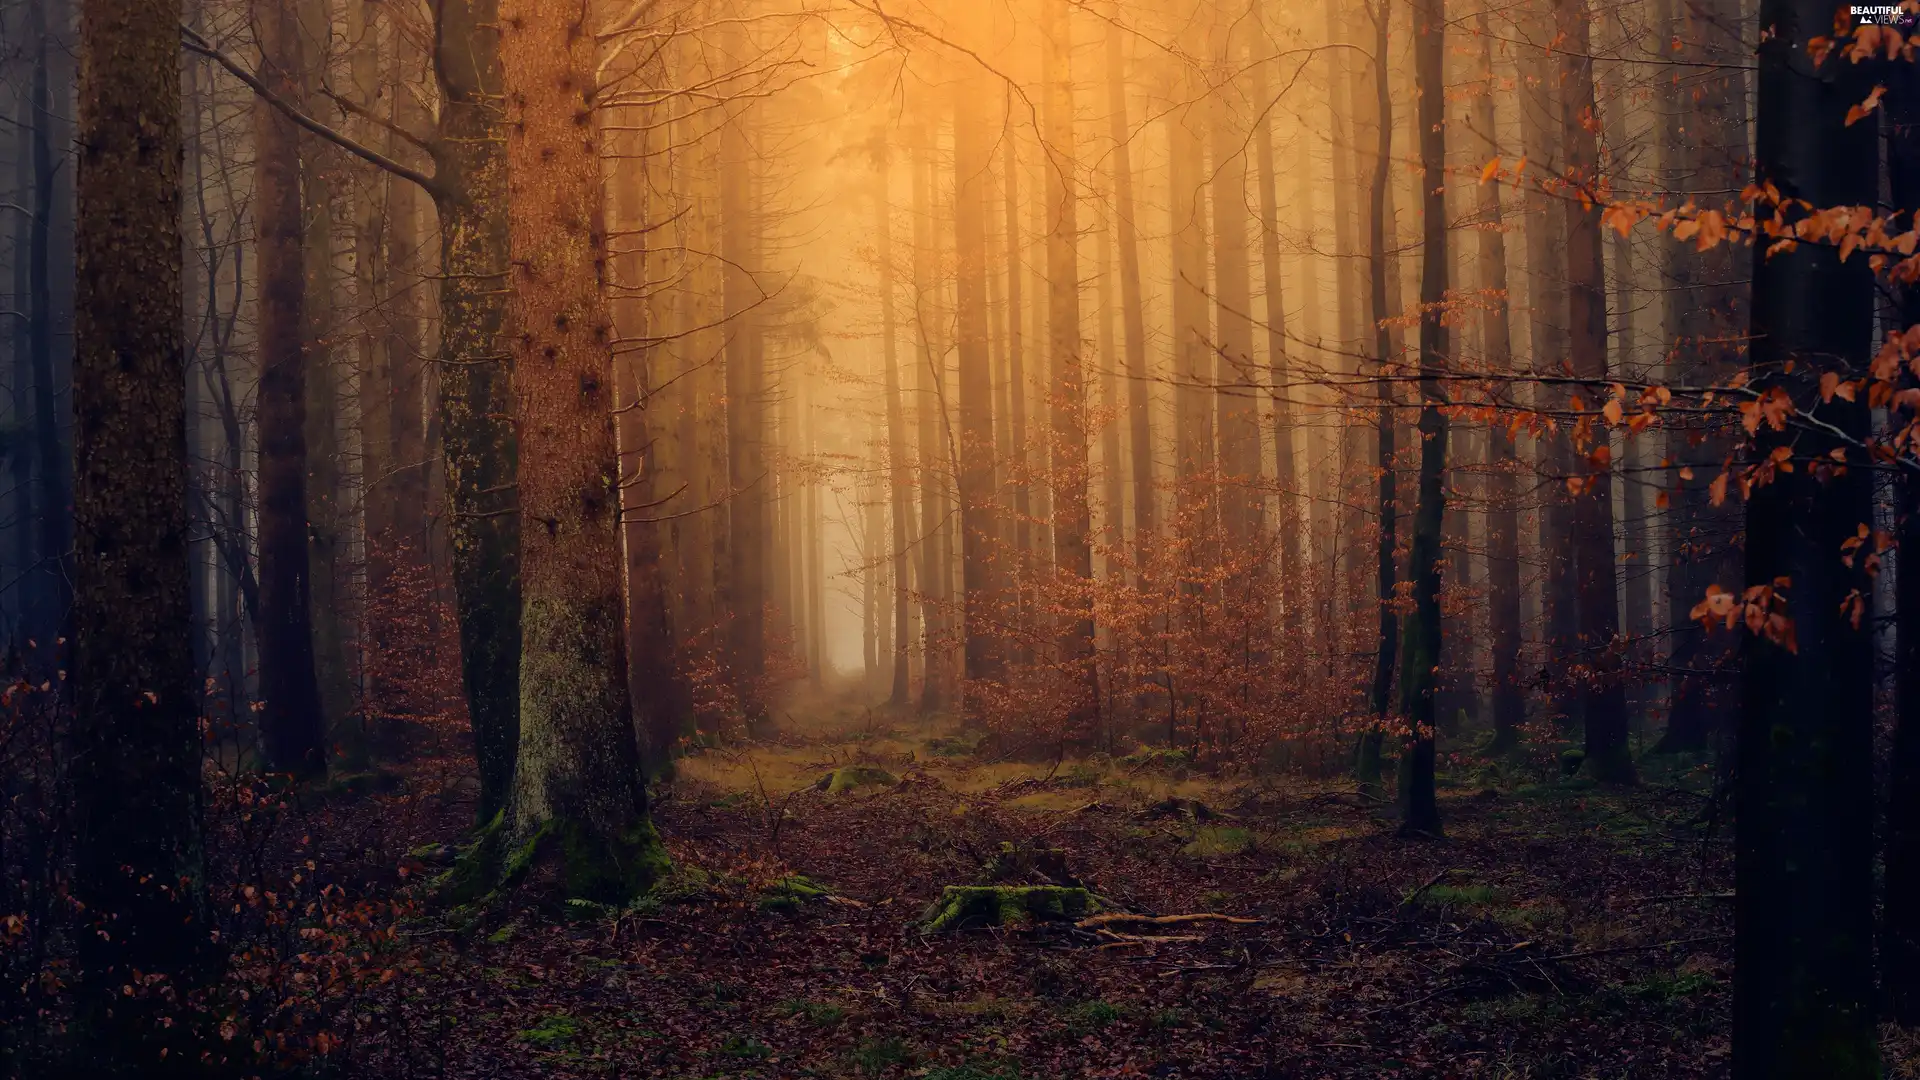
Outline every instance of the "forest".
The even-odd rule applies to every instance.
[[[1920,529],[1920,0],[1879,7],[1787,0],[0,0],[0,1077],[728,1078],[1835,1078],[1920,1077],[1920,574],[1900,565]]]

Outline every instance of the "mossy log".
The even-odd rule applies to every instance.
[[[1041,886],[947,886],[938,901],[931,905],[921,920],[923,929],[930,934],[988,926],[1027,926],[1042,922],[1066,922],[1079,919],[1097,912],[1098,905],[1088,890],[1084,888],[1045,885]]]

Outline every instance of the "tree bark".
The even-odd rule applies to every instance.
[[[509,109],[506,148],[511,206],[512,295],[509,311],[519,421],[519,475],[523,528],[520,744],[506,836],[511,851],[550,849],[565,894],[621,903],[646,890],[665,865],[665,853],[650,823],[628,692],[622,594],[621,502],[611,321],[601,291],[608,258],[598,147],[591,111],[596,78],[596,40],[585,25],[558,17],[538,0],[502,0],[499,68]]]
[[[1392,146],[1392,102],[1387,59],[1391,10],[1388,0],[1379,0],[1371,10],[1375,33],[1370,67],[1374,77],[1376,144],[1371,163],[1368,227],[1369,239],[1370,328],[1373,333],[1379,407],[1376,415],[1378,536],[1376,552],[1376,599],[1378,627],[1369,703],[1370,727],[1362,735],[1357,761],[1357,777],[1364,783],[1376,783],[1380,778],[1383,734],[1393,708],[1393,677],[1399,628],[1395,610],[1398,500],[1394,460],[1397,452],[1392,334],[1386,322],[1391,315],[1386,234]]]
[[[909,450],[900,383],[897,336],[898,326],[895,302],[896,283],[893,262],[890,148],[883,143],[879,150],[875,200],[882,314],[883,386],[885,391],[891,520],[892,597],[889,605],[893,622],[893,667],[889,704],[903,708],[910,698],[911,592],[909,585],[909,523],[911,508]]]
[[[77,1072],[84,1075],[190,1075],[199,1069],[184,1025],[161,1025],[169,991],[189,992],[206,938],[202,868],[200,699],[193,673],[182,310],[180,27],[174,9],[142,0],[94,0],[81,10],[76,236],[73,681],[74,895],[96,925],[77,935]],[[143,987],[132,998],[121,993],[131,983]]]
[[[1276,517],[1280,555],[1281,619],[1290,636],[1298,635],[1304,624],[1304,598],[1300,532],[1302,520],[1295,455],[1285,309],[1278,227],[1279,214],[1276,170],[1270,117],[1264,115],[1255,120],[1254,138],[1260,211],[1261,256],[1265,294],[1266,338],[1275,455]],[[1253,19],[1262,32],[1249,43],[1252,102],[1256,110],[1265,110],[1268,100],[1266,66],[1258,52],[1272,47],[1261,23],[1259,0],[1254,0]]]
[[[959,401],[958,496],[960,501],[963,595],[964,675],[968,682],[989,683],[1001,679],[1003,646],[998,626],[1003,619],[998,572],[993,411],[986,282],[987,272],[985,221],[990,150],[979,106],[981,87],[977,79],[961,78],[954,83],[954,230],[956,265],[956,312]],[[985,725],[984,693],[965,692],[966,720],[972,725]]]
[[[1105,37],[1105,51],[1110,135],[1114,143],[1112,166],[1114,213],[1121,280],[1121,295],[1128,389],[1134,541],[1136,549],[1153,535],[1156,527],[1150,387],[1147,369],[1142,286],[1130,146],[1133,132],[1129,128],[1121,29],[1117,21],[1109,24]]]
[[[272,770],[307,777],[326,772],[326,732],[315,671],[307,497],[305,266],[299,128],[280,111],[262,100],[256,101],[256,216],[258,261],[258,340],[261,379],[258,387],[260,616],[258,626],[262,710],[260,720],[267,764]],[[301,100],[301,43],[298,22],[274,0],[256,0],[253,21],[262,46],[263,80],[289,100]]]
[[[1403,832],[1437,835],[1441,827],[1435,793],[1435,711],[1442,644],[1441,597],[1448,437],[1447,400],[1440,377],[1450,365],[1451,334],[1444,320],[1449,278],[1445,184],[1444,6],[1442,0],[1418,0],[1414,12],[1421,192],[1424,200],[1420,324],[1420,465],[1410,558],[1414,613],[1405,626],[1399,703],[1408,728],[1398,773]]]
[[[1769,255],[1769,244],[1754,244],[1750,348],[1756,394],[1786,394],[1797,411],[1837,430],[1760,425],[1747,460],[1760,470],[1746,505],[1746,583],[1775,591],[1774,608],[1792,619],[1793,649],[1757,633],[1744,639],[1738,753],[1733,1076],[1738,1080],[1785,1080],[1790,1077],[1872,1078],[1880,1075],[1873,1004],[1873,829],[1871,620],[1848,602],[1873,593],[1858,559],[1844,559],[1843,544],[1872,522],[1870,471],[1848,454],[1849,468],[1829,455],[1843,437],[1864,438],[1870,422],[1865,402],[1822,401],[1818,384],[1826,371],[1847,379],[1865,374],[1872,324],[1873,285],[1867,264],[1817,244]],[[1756,180],[1814,208],[1871,204],[1876,196],[1875,125],[1845,123],[1846,111],[1866,97],[1870,77],[1837,52],[1816,69],[1807,40],[1831,32],[1832,9],[1817,0],[1764,0],[1760,8]],[[1773,453],[1784,447],[1794,471],[1772,467]]]

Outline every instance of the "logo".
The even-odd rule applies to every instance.
[[[1850,13],[1857,25],[1880,25],[1898,27],[1904,30],[1911,29],[1920,24],[1920,18],[1903,6],[1905,5],[1850,5]]]

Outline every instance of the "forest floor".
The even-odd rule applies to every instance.
[[[1443,778],[1444,839],[1398,839],[1389,810],[1343,782],[1206,778],[1161,755],[1027,763],[983,760],[953,734],[854,708],[821,706],[812,720],[764,744],[692,755],[654,792],[656,819],[680,870],[656,894],[630,909],[502,910],[458,932],[431,915],[407,925],[421,963],[369,1006],[384,1018],[354,1040],[355,1075],[481,1077],[928,1077],[934,1080],[1052,1080],[1071,1077],[1706,1077],[1727,1075],[1732,946],[1731,841],[1711,810],[1708,769],[1677,767],[1623,792],[1489,768]],[[976,884],[1003,844],[1055,850],[1108,910],[1155,915],[1214,913],[1239,917],[1130,932],[1179,940],[1117,941],[1064,923],[924,935],[918,923],[945,885]],[[456,782],[428,801],[377,795],[348,817],[397,798],[435,813],[377,813],[366,827],[430,838],[471,814]],[[844,778],[868,781],[832,794],[816,782],[852,765]]]

